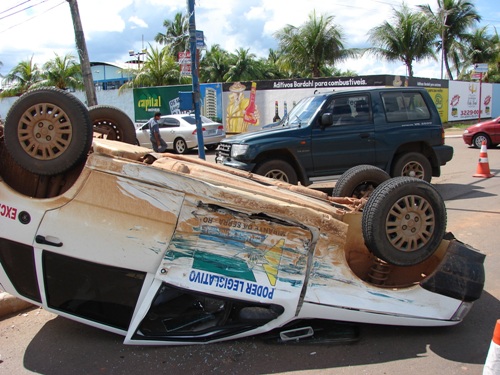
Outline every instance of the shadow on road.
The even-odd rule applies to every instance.
[[[181,373],[188,374],[205,373],[257,374],[318,369],[324,369],[384,363],[410,358],[427,357],[433,353],[449,361],[470,364],[483,364],[488,350],[500,306],[500,302],[485,291],[482,297],[475,305],[464,321],[457,326],[434,328],[402,327],[367,325],[360,325],[360,340],[352,344],[322,345],[301,343],[297,344],[271,344],[261,336],[223,343],[198,346],[156,347],[127,346],[122,344],[122,337],[58,317],[46,323],[30,343],[24,355],[24,368],[42,374],[108,374],[145,373],[150,374]]]

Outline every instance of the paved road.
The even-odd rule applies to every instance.
[[[0,321],[0,374],[137,374],[215,374],[225,372],[229,374],[268,374],[272,373],[307,374],[436,374],[481,374],[496,320],[500,318],[500,259],[497,248],[499,236],[496,231],[500,225],[500,148],[488,151],[490,169],[496,177],[486,179],[472,177],[476,170],[480,150],[467,148],[459,138],[453,138],[446,141],[456,148],[453,162],[443,168],[443,176],[432,180],[445,199],[448,210],[448,228],[461,240],[487,253],[486,269],[487,275],[486,287],[481,299],[476,303],[464,322],[454,327],[430,328],[389,327],[361,324],[359,341],[350,344],[328,345],[276,345],[257,337],[238,341],[204,346],[178,347],[132,347],[123,345],[121,337],[73,322],[39,309],[32,310],[22,315]]]

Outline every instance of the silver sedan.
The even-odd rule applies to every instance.
[[[173,149],[176,153],[183,154],[193,148],[198,147],[196,123],[194,114],[181,114],[177,115],[167,115],[161,116],[159,125],[161,136],[167,144],[167,149]],[[225,136],[224,126],[220,123],[213,121],[207,117],[201,116],[201,122],[203,133],[204,146],[209,150],[215,150],[220,142]],[[137,129],[136,134],[137,144],[144,147],[152,148],[150,137],[149,125],[145,124]]]

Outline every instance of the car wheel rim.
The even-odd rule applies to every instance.
[[[53,160],[63,154],[70,144],[72,139],[72,124],[66,112],[59,107],[55,105],[47,103],[41,103],[31,107],[25,111],[18,124],[17,132],[19,141],[24,151],[33,158],[40,160]]]
[[[176,149],[178,153],[182,153],[184,152],[186,147],[185,146],[183,142],[182,141],[178,141],[176,145]]]
[[[401,251],[406,252],[416,251],[426,245],[431,238],[435,228],[435,215],[431,205],[427,200],[419,196],[414,195],[410,195],[402,198],[395,203],[391,208],[386,219],[386,233],[388,239],[395,248]]]
[[[289,182],[288,176],[280,170],[270,170],[269,172],[265,174],[265,177],[268,177],[273,179],[282,181],[287,182]]]
[[[107,120],[103,120],[101,121],[97,121],[93,124],[94,128],[94,132],[100,134],[100,138],[105,138],[110,140],[114,140],[121,141],[122,139],[122,135],[119,129],[116,124],[111,121]]]
[[[483,141],[486,141],[486,138],[484,136],[480,136],[476,138],[476,145],[479,149],[482,145]]]
[[[424,170],[421,164],[414,162],[410,162],[406,164],[405,164],[402,171],[402,176],[405,176],[412,177],[420,179],[424,179]]]

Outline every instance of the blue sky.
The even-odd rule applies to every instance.
[[[197,30],[203,30],[207,45],[219,44],[231,53],[241,46],[260,57],[267,56],[269,48],[277,49],[277,41],[272,35],[288,23],[299,27],[313,10],[318,14],[334,15],[334,22],[342,28],[345,36],[346,47],[367,47],[367,31],[391,17],[393,8],[398,8],[403,2],[398,0],[248,0],[244,1],[224,0],[197,0],[195,10]],[[165,19],[172,20],[177,12],[187,12],[187,1],[170,0],[79,0],[78,4],[87,44],[90,60],[117,63],[123,63],[129,59],[129,49],[137,51],[149,44],[155,45],[154,36],[159,32],[165,31],[162,25]],[[71,53],[77,58],[72,21],[69,6],[66,0],[1,0],[0,5],[0,61],[4,64],[0,69],[0,74],[5,75],[19,62],[33,57],[40,65],[54,57],[54,53],[61,55]],[[370,57],[348,60],[339,67],[344,70],[351,69],[361,75],[378,74],[388,74],[405,75],[405,66],[401,63],[390,63]],[[489,25],[491,34],[495,26],[500,32],[500,8],[497,0],[471,0],[483,19],[481,26]],[[414,65],[414,76],[440,78],[440,61],[429,60]],[[411,8],[419,4],[429,4],[434,10],[438,0],[405,0]]]

